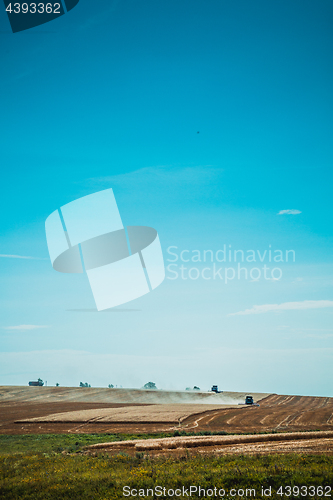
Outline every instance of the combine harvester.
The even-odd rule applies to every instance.
[[[253,397],[248,395],[245,398],[245,403],[238,403],[239,405],[248,406],[255,406],[259,407],[260,405],[258,403],[254,403]]]

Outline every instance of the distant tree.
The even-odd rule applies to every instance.
[[[113,384],[109,384],[108,387],[109,388],[114,388],[114,385]]]
[[[38,378],[38,384],[41,386],[45,385],[44,384],[43,380],[40,378]]]
[[[193,389],[193,390],[200,391],[200,388],[198,386],[194,386]]]
[[[59,387],[59,383],[56,383],[56,387]]]
[[[157,390],[156,384],[152,382],[150,382],[146,383],[143,387],[145,389]]]
[[[87,383],[84,383],[80,382],[80,387],[91,387],[91,385],[86,382]]]
[[[184,390],[189,391],[192,389],[189,387],[188,387]]]

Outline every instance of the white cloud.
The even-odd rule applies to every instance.
[[[312,300],[307,300],[300,302],[290,302],[278,304],[254,305],[251,309],[247,309],[244,311],[240,311],[235,313],[231,313],[227,316],[258,314],[264,313],[272,311],[291,310],[296,310],[315,309],[322,308],[333,307],[333,301],[327,300],[320,300],[316,301]]]
[[[296,278],[296,279],[292,281],[292,284],[299,283],[303,281],[303,278],[299,277]]]
[[[294,215],[302,213],[301,211],[294,209],[290,209],[286,210],[280,210],[282,211],[278,212],[278,215],[289,214]]]
[[[22,259],[40,260],[49,260],[46,258],[41,258],[29,256],[16,255],[8,254],[0,254],[0,258],[5,258]]]
[[[47,328],[50,326],[46,325],[16,325],[18,326],[13,326],[3,327],[1,328],[8,330],[16,330],[25,331],[37,329],[43,328]]]

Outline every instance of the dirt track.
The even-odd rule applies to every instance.
[[[297,452],[305,452],[333,454],[333,431],[321,431],[317,432],[278,433],[272,434],[250,435],[210,436],[185,436],[169,438],[155,439],[133,440],[119,442],[101,443],[87,447],[87,454],[105,453],[115,454],[125,450],[128,453],[143,452],[158,455],[174,455],[178,456],[184,453],[185,450],[195,450],[196,453],[230,454],[239,453],[255,454]]]

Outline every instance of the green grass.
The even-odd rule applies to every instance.
[[[119,441],[125,439],[134,439],[139,436],[108,434],[64,434],[43,434],[39,435],[0,435],[0,454],[30,453],[60,453],[63,451],[71,453],[79,450],[88,445],[104,442]]]
[[[269,498],[277,499],[298,498],[333,498],[316,495],[282,496],[275,494],[278,486],[295,485],[316,486],[333,485],[333,456],[288,454],[259,456],[231,456],[221,457],[209,455],[196,455],[185,450],[183,456],[177,459],[170,457],[153,458],[138,452],[133,458],[123,452],[113,457],[103,453],[93,457],[81,454],[81,446],[109,440],[131,439],[144,436],[84,434],[78,435],[0,436],[0,498],[21,500],[76,499],[123,499],[123,487],[127,485],[136,489],[153,488],[158,485],[173,489],[194,486],[224,488],[226,492],[232,488],[256,488],[256,498],[261,498],[261,488],[272,487],[272,494]],[[137,498],[154,498],[153,496],[138,496]],[[169,498],[164,494],[155,498]],[[204,498],[194,494],[191,498]]]

